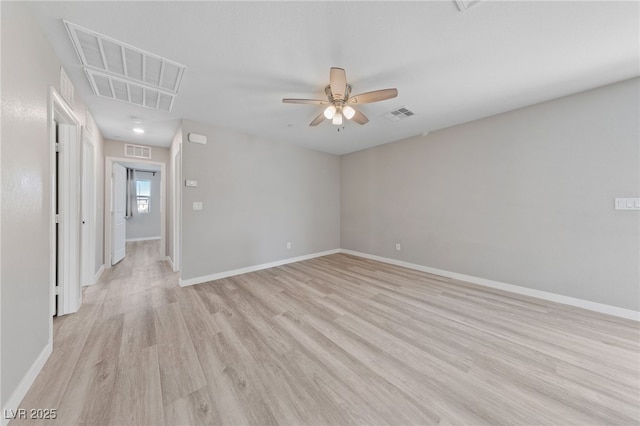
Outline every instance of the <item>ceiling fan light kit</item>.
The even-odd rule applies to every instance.
[[[326,119],[332,119],[334,116],[336,112],[336,107],[333,105],[329,105],[324,111],[324,115]]]
[[[352,120],[361,125],[365,124],[369,121],[367,117],[359,111],[351,106],[382,101],[396,97],[398,92],[396,88],[378,90],[364,93],[351,97],[351,85],[346,82],[346,74],[343,68],[332,67],[330,70],[330,84],[325,87],[325,92],[327,96],[327,100],[304,99],[298,99],[286,98],[282,100],[285,103],[309,104],[314,105],[329,105],[310,124],[310,126],[316,126],[326,119],[332,120],[332,124],[339,126],[343,125],[343,117],[348,120]]]
[[[344,107],[343,106],[342,114],[343,114],[345,118],[350,119],[348,120],[352,119],[355,114],[355,109],[348,105]]]

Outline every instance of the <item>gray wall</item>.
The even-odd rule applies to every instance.
[[[639,101],[640,79],[634,79],[616,84],[435,132],[425,137],[418,137],[346,155],[341,158],[341,244],[344,248],[450,271],[635,310],[640,310],[639,275],[640,243],[639,211],[614,211],[614,197],[640,197]],[[401,243],[402,251],[395,251],[395,242]]]
[[[155,175],[150,172],[136,172],[135,175],[136,180],[151,180],[151,186],[150,208],[148,214],[140,214],[134,213],[133,217],[126,220],[126,239],[160,238],[161,234],[161,173],[156,171]]]
[[[1,162],[2,195],[1,212],[1,237],[2,268],[0,272],[2,285],[1,306],[1,403],[3,407],[29,369],[48,343],[50,318],[49,243],[50,199],[50,164],[47,119],[49,86],[59,87],[59,63],[41,32],[22,4],[2,2],[1,47],[1,87],[2,91]]]
[[[4,406],[48,342],[51,319],[49,314],[50,292],[50,276],[49,230],[51,216],[51,180],[49,136],[47,118],[49,106],[49,92],[51,85],[59,92],[60,64],[36,22],[32,18],[24,2],[0,2],[2,10],[1,39],[2,90],[1,163],[2,194],[0,227],[2,231],[0,250],[2,257],[1,280],[0,317],[0,405]],[[102,220],[104,176],[103,137],[96,128],[92,138],[95,148],[96,210],[97,214],[96,233],[96,272],[103,263],[103,224]],[[87,108],[76,93],[73,111],[81,125],[85,125]]]
[[[339,184],[340,177],[339,157],[281,143],[267,141],[185,120],[183,124],[182,166],[184,179],[198,179],[198,188],[182,188],[182,278],[187,279],[288,258],[339,248],[340,241]],[[187,135],[191,132],[207,135],[208,143],[204,146],[187,142]],[[193,201],[202,201],[204,210],[192,211]],[[292,242],[292,249],[286,250],[286,242]]]

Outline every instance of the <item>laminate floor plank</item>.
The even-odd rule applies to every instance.
[[[58,417],[46,424],[125,425],[478,425],[485,424],[640,425],[640,325],[636,322],[345,254],[335,254],[183,288],[159,251],[158,241],[127,243],[127,257],[105,272],[97,284],[83,289],[83,303],[78,313],[54,319],[53,352],[21,404],[23,409],[56,408]],[[14,419],[10,425],[43,424],[39,420]]]
[[[164,411],[157,349],[154,345],[119,359],[111,413],[109,424],[113,426],[128,425],[164,425]]]

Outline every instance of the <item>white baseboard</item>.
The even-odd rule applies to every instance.
[[[96,273],[94,277],[94,283],[98,281],[103,273],[105,269],[105,265],[103,264]]]
[[[165,259],[165,261],[167,261],[171,267],[171,268],[175,273],[176,271],[176,269],[174,264],[170,256],[166,256]]]
[[[12,412],[15,413],[29,389],[42,369],[52,352],[52,341],[50,340],[36,360],[34,362],[13,393],[3,408],[2,426],[6,426],[12,418],[6,418],[8,414]]]
[[[94,275],[92,282],[88,284],[84,285],[85,286],[95,285],[100,278],[105,269],[105,264],[101,265],[99,269]]]
[[[429,273],[484,286],[545,300],[581,308],[614,316],[633,320],[640,321],[640,312],[581,299],[505,283],[439,269],[369,254],[345,249],[339,251],[343,253],[365,258]]]
[[[160,240],[161,238],[161,236],[154,236],[156,237],[152,237],[134,238],[128,238],[127,237],[126,242],[138,242],[143,241]]]
[[[197,277],[184,280],[180,279],[178,284],[182,287],[193,285],[237,275],[243,274],[256,271],[270,268],[314,258],[339,253],[342,249],[336,249],[290,258],[279,260],[272,262],[251,266],[234,270],[231,270],[205,276]]]

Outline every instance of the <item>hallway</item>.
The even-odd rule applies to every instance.
[[[176,295],[178,277],[162,259],[159,252],[160,240],[127,243],[127,257],[103,274],[98,283],[83,289],[83,302],[80,310],[75,314],[54,318],[53,353],[23,401],[21,408],[56,409],[56,423],[62,425],[81,424],[124,424],[147,418],[147,424],[157,424],[151,412],[142,413],[137,410],[151,408],[157,413],[161,406],[150,407],[144,403],[154,396],[149,392],[151,383],[156,379],[159,391],[158,365],[155,344],[159,342],[156,331],[156,313],[177,300]],[[14,419],[10,425],[23,423]]]

